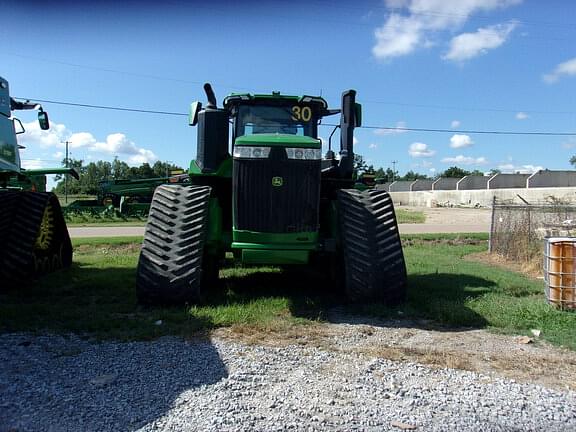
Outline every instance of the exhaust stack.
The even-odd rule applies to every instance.
[[[352,178],[354,167],[354,151],[353,147],[354,129],[357,123],[356,114],[356,104],[355,102],[356,90],[348,90],[342,93],[342,103],[340,125],[340,156],[341,156],[339,165],[341,178]]]
[[[198,113],[197,146],[197,150],[196,163],[203,173],[212,173],[217,171],[220,167],[222,163],[229,155],[229,114],[227,110],[217,108],[217,103],[215,94],[210,84],[206,83],[204,87],[208,102],[205,108]]]

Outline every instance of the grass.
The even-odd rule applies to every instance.
[[[424,212],[404,209],[396,209],[397,222],[400,224],[421,223],[425,223],[426,217]]]
[[[0,332],[35,331],[80,332],[100,337],[126,340],[155,338],[164,335],[186,335],[218,327],[235,325],[270,326],[289,326],[327,320],[335,306],[341,311],[384,319],[403,317],[414,321],[405,325],[419,325],[420,320],[428,320],[442,328],[488,328],[495,331],[516,334],[529,334],[530,329],[542,330],[541,337],[553,343],[576,349],[576,313],[558,311],[545,303],[542,282],[502,269],[464,259],[466,255],[486,250],[486,235],[426,235],[403,236],[409,275],[409,295],[406,303],[398,308],[389,308],[381,304],[347,305],[344,300],[328,290],[323,291],[318,287],[326,285],[322,275],[307,270],[288,271],[273,267],[241,268],[229,260],[221,271],[225,291],[201,306],[145,308],[137,305],[134,288],[135,269],[138,257],[140,239],[131,237],[108,239],[74,239],[75,261],[71,269],[43,277],[35,286],[12,291],[0,295]]]
[[[147,219],[147,215],[127,215],[121,214],[118,210],[94,212],[87,210],[76,210],[72,212],[64,212],[64,216],[68,226],[145,226]]]

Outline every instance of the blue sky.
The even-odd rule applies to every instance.
[[[213,1],[209,2],[38,2],[0,0],[3,24],[0,28],[0,74],[10,81],[12,96],[27,98],[184,113],[193,100],[205,100],[201,83],[211,81],[219,102],[230,92],[269,92],[276,90],[289,94],[322,94],[333,108],[337,108],[342,90],[355,88],[363,108],[365,126],[449,129],[449,133],[413,132],[399,130],[356,129],[356,151],[377,167],[391,167],[394,160],[401,174],[411,170],[430,175],[455,165],[470,170],[499,168],[506,172],[572,168],[568,161],[576,152],[576,136],[483,135],[461,132],[469,130],[576,132],[576,4],[569,0],[406,0],[335,2],[323,0],[260,2]],[[91,109],[44,103],[53,124],[50,132],[39,132],[29,111],[17,114],[29,131],[19,138],[27,147],[22,156],[28,167],[57,165],[63,154],[63,140],[71,141],[71,157],[87,161],[117,157],[132,164],[160,159],[186,166],[195,155],[196,129],[188,126],[186,116],[148,114]],[[319,134],[327,138],[331,128],[322,127]]]

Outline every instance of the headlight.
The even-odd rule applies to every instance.
[[[299,148],[285,148],[288,159],[311,160],[320,160],[322,156],[321,153],[321,149]]]
[[[268,158],[270,151],[270,147],[264,147],[242,146],[235,146],[234,149],[233,156],[239,158]]]

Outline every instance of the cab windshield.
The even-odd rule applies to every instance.
[[[278,106],[254,105],[244,105],[239,107],[236,122],[236,136],[259,134],[286,134],[312,137],[316,138],[317,128],[315,119],[311,108],[307,106],[294,105]]]

